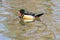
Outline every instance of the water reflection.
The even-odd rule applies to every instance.
[[[7,20],[7,17],[0,17],[0,21],[4,21]]]
[[[7,8],[2,8],[1,6],[0,11],[6,10],[5,9]]]
[[[8,31],[4,24],[2,23],[0,23],[0,40],[11,40],[11,39],[5,36],[4,37],[4,33],[8,32]]]
[[[5,34],[0,34],[0,40],[11,40],[11,39],[5,36],[3,35]]]
[[[5,30],[5,26],[1,23],[0,24],[0,30]]]
[[[12,13],[10,12],[2,11],[4,12],[0,13],[1,14],[6,14],[7,15]]]
[[[52,12],[55,14],[60,15],[60,12]]]

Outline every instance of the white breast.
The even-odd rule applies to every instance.
[[[34,20],[34,17],[30,15],[24,15],[23,20],[24,18],[24,22],[30,22]]]

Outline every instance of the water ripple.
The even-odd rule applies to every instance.
[[[0,8],[0,10],[5,10],[7,8]]]
[[[0,40],[12,40],[10,38],[6,37],[2,34],[0,34]]]
[[[0,21],[4,21],[7,20],[7,17],[0,17]]]
[[[0,13],[1,14],[12,14],[10,12],[2,11],[4,12]]]
[[[0,30],[4,31],[8,31],[4,24],[0,23]]]
[[[53,12],[53,14],[59,14],[60,16],[60,12]]]

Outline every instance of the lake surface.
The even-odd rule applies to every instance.
[[[60,0],[2,0],[2,2],[0,2],[0,40],[60,40],[60,17],[59,19],[60,15]],[[18,17],[17,13],[19,9],[20,9],[23,8],[34,13],[40,13],[44,12],[44,15],[40,17],[40,20],[42,21],[37,21],[37,20],[34,22],[24,24],[26,25],[21,25],[21,23],[19,23],[20,19]]]

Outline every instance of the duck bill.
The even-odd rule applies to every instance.
[[[19,12],[18,11],[18,16],[21,17],[22,17],[23,14]]]

